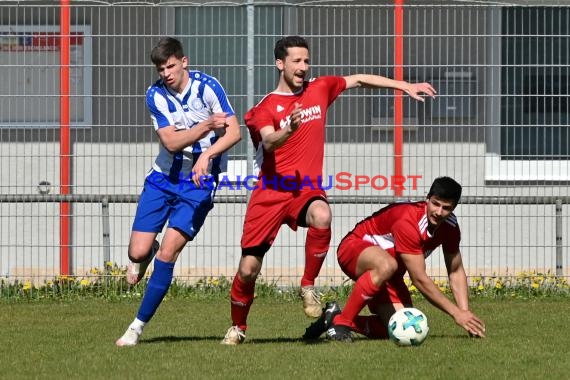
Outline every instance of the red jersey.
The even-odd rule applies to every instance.
[[[308,186],[309,181],[316,189],[322,181],[322,173],[323,167],[326,117],[327,109],[340,93],[346,89],[346,82],[343,77],[329,76],[323,76],[304,83],[303,87],[299,92],[291,94],[273,92],[267,95],[255,106],[247,112],[244,119],[249,131],[256,153],[257,164],[260,169],[259,175],[261,180],[287,177],[292,178],[295,183]],[[287,141],[273,152],[268,152],[263,149],[262,139],[259,131],[264,127],[272,125],[276,132],[288,124],[295,103],[302,104],[301,123],[298,129],[290,135]]]
[[[383,208],[357,224],[353,230],[347,235],[363,239],[381,247],[400,261],[399,257],[400,253],[411,254],[422,254],[427,258],[440,244],[445,253],[453,254],[459,251],[460,231],[456,217],[453,213],[433,232],[428,231],[428,218],[426,212],[426,201],[414,202],[396,203]]]

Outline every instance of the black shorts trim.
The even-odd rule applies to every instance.
[[[269,244],[263,244],[261,245],[253,247],[243,248],[242,249],[242,257],[245,256],[252,256],[256,257],[263,258],[264,256],[271,247],[271,245]]]
[[[327,199],[321,196],[317,196],[310,198],[305,204],[301,210],[297,218],[297,225],[301,227],[308,227],[307,223],[306,222],[306,217],[308,210],[310,206],[314,201],[321,200],[329,204]]]

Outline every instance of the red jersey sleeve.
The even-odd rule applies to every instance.
[[[346,81],[344,77],[334,76],[324,76],[318,78],[320,82],[324,84],[329,88],[326,92],[328,95],[328,105],[332,104],[337,97],[346,89]]]
[[[423,254],[420,233],[416,223],[415,225],[410,219],[402,219],[393,224],[391,233],[394,239],[394,245],[396,253]]]
[[[273,126],[273,118],[271,114],[261,104],[256,106],[246,113],[244,118],[245,123],[249,130],[253,132],[257,132],[264,127],[269,126]]]

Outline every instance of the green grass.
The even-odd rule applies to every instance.
[[[431,379],[567,379],[570,373],[568,322],[570,304],[567,297],[553,297],[522,300],[510,299],[474,299],[472,309],[486,321],[488,339],[469,338],[450,318],[421,299],[415,305],[427,314],[430,325],[430,335],[422,346],[409,348],[399,347],[388,341],[357,340],[352,344],[333,343],[324,340],[308,345],[299,339],[310,320],[303,316],[300,301],[266,298],[256,300],[250,314],[248,336],[245,344],[235,347],[221,346],[220,341],[230,324],[228,299],[171,298],[164,302],[153,320],[147,327],[140,344],[130,348],[116,348],[114,342],[123,332],[134,316],[140,300],[111,301],[92,299],[73,301],[0,302],[0,378],[61,378],[112,379],[116,378],[269,379],[403,379],[408,378]]]

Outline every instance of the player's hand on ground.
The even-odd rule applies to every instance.
[[[290,115],[290,127],[292,132],[293,132],[300,126],[301,122],[301,113],[302,109],[301,107],[302,105],[298,103],[295,103],[295,105]]]
[[[485,325],[483,321],[470,311],[466,310],[461,310],[454,318],[457,324],[462,327],[471,335],[483,338],[485,337]]]
[[[227,122],[227,114],[224,112],[220,113],[215,113],[210,116],[208,120],[208,128],[217,132],[220,130],[225,130],[229,125]]]
[[[419,101],[425,102],[425,99],[419,94],[424,94],[432,98],[435,98],[436,91],[427,81],[422,83],[410,83],[404,91],[411,97]]]

